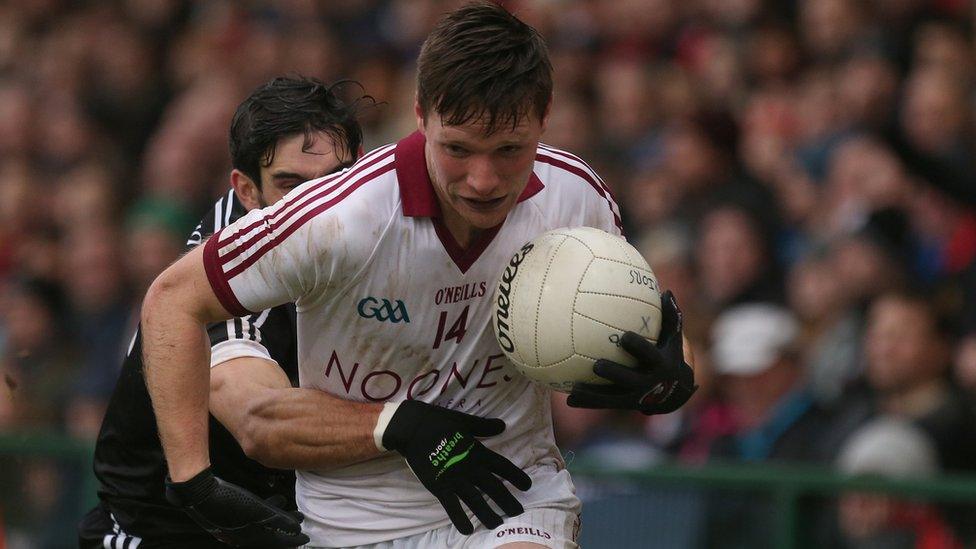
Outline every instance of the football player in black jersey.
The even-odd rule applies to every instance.
[[[277,466],[248,423],[249,402],[268,386],[298,387],[294,304],[276,307],[249,317],[229,320],[208,327],[211,343],[210,448],[211,468],[190,483],[167,484],[167,470],[151,402],[144,381],[140,333],[136,336],[125,360],[98,436],[93,466],[99,482],[99,503],[79,524],[79,546],[83,549],[105,548],[144,549],[200,549],[238,545],[265,547],[301,545],[307,538],[297,532],[300,516],[294,509],[294,471],[266,466]],[[343,102],[331,87],[308,77],[277,78],[257,89],[237,108],[230,130],[230,147],[233,169],[229,178],[233,189],[218,201],[189,237],[188,248],[195,246],[248,211],[274,203],[300,183],[346,168],[361,154],[362,132],[357,117],[360,104],[373,101],[368,95],[353,102]],[[263,528],[233,529],[237,486],[268,502]]]

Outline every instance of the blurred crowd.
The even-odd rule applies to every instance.
[[[615,192],[629,236],[683,309],[701,388],[687,407],[672,415],[654,417],[574,410],[553,398],[558,440],[566,452],[610,466],[645,467],[668,459],[696,465],[718,459],[748,462],[777,460],[832,465],[850,473],[927,476],[976,469],[976,174],[973,157],[976,128],[976,15],[967,0],[513,0],[504,3],[547,36],[555,68],[556,90],[546,142],[585,157]],[[209,0],[17,0],[0,4],[0,378],[0,433],[44,428],[93,439],[131,336],[142,294],[154,276],[179,254],[192,227],[229,184],[228,126],[235,107],[254,87],[276,75],[296,73],[327,80],[353,79],[380,104],[364,113],[367,149],[398,139],[413,129],[414,57],[430,26],[455,0]],[[852,548],[875,539],[868,516],[921,537],[946,520],[948,544],[972,534],[938,513],[858,496],[839,505],[837,527]],[[25,515],[52,504],[53,473],[38,466]],[[726,521],[742,518],[726,506]]]

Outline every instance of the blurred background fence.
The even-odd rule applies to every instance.
[[[600,463],[571,460],[570,467],[584,505],[579,543],[586,549],[749,548],[766,547],[784,549],[831,547],[863,547],[843,536],[844,498],[856,505],[873,505],[879,510],[899,507],[899,526],[871,542],[887,548],[922,547],[930,549],[960,547],[951,529],[972,530],[976,513],[976,476],[954,475],[925,480],[843,475],[829,468],[779,464],[712,464],[701,466],[660,464],[644,469],[611,469]],[[95,503],[96,482],[91,470],[91,443],[50,433],[10,433],[0,436],[0,516],[7,549],[66,549],[76,547],[75,521]],[[857,519],[869,522],[879,514],[863,513]]]
[[[586,548],[761,547],[788,549],[830,547],[869,547],[872,542],[884,547],[958,547],[957,543],[934,523],[922,524],[936,514],[946,514],[962,528],[976,513],[976,476],[953,476],[930,480],[899,480],[876,477],[852,477],[827,468],[778,464],[713,464],[697,467],[662,465],[643,470],[615,470],[580,464],[571,468],[584,504],[581,546]],[[866,498],[880,506],[902,506],[905,514],[900,532],[891,532],[866,543],[845,537],[842,524],[844,498]]]

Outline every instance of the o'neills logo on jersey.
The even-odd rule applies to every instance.
[[[498,290],[496,317],[497,334],[499,343],[503,350],[510,353],[514,351],[514,345],[508,333],[509,329],[508,321],[509,315],[511,284],[517,273],[519,265],[523,262],[527,254],[533,247],[532,243],[527,243],[511,259],[503,274],[499,283]]]
[[[454,303],[484,296],[487,290],[485,281],[474,283],[474,282],[463,285],[442,288],[435,293],[435,302],[437,305]]]
[[[391,323],[410,322],[406,307],[402,300],[396,300],[393,302],[387,299],[379,299],[369,296],[359,301],[357,307],[357,311],[360,316],[364,318],[374,318],[380,321],[390,321]]]

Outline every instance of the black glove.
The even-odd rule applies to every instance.
[[[523,507],[500,480],[504,479],[523,492],[531,487],[531,478],[506,458],[486,448],[474,437],[490,437],[504,432],[505,424],[501,419],[479,417],[413,400],[407,400],[400,404],[382,435],[382,445],[401,454],[424,487],[437,498],[460,533],[470,535],[474,528],[460,505],[459,498],[487,528],[492,529],[502,524],[502,519],[486,502],[483,495],[494,501],[507,516],[512,517],[523,513]]]
[[[170,503],[183,509],[195,522],[221,542],[237,547],[295,547],[309,543],[309,537],[302,533],[300,524],[303,518],[300,512],[286,512],[274,506],[271,499],[267,503],[243,488],[217,478],[209,467],[186,482],[175,483],[166,478],[166,498]]]
[[[670,413],[683,405],[698,388],[694,381],[694,372],[684,359],[681,326],[681,314],[671,292],[667,291],[661,298],[662,323],[657,346],[635,332],[625,332],[620,338],[620,346],[638,360],[637,367],[631,368],[610,360],[602,359],[596,361],[593,368],[595,374],[613,383],[609,385],[575,383],[567,401],[570,407],[637,410],[647,415]]]

